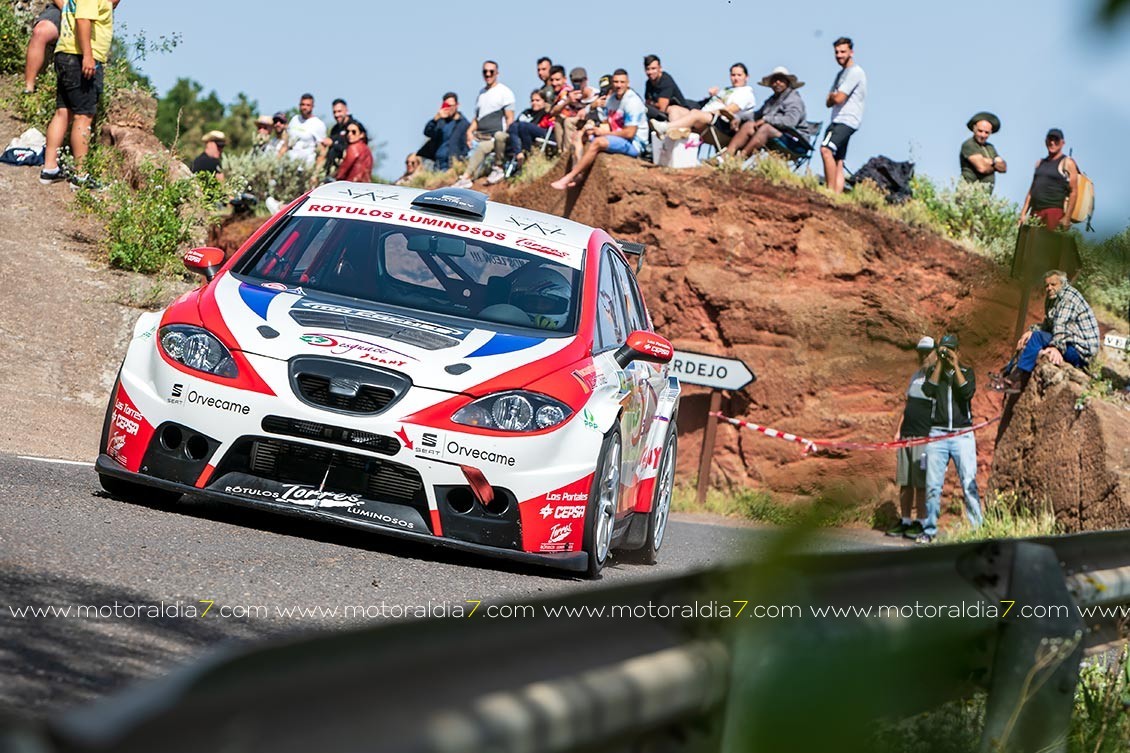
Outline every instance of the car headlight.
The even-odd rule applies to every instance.
[[[214,336],[202,328],[189,325],[170,325],[160,329],[158,341],[164,353],[173,360],[195,370],[219,376],[233,378],[238,376],[238,370],[227,348]]]
[[[453,423],[516,432],[530,432],[544,430],[561,424],[572,415],[572,410],[559,401],[536,393],[521,391],[511,391],[478,399],[458,410],[452,417]]]

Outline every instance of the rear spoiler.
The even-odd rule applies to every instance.
[[[624,254],[637,257],[637,262],[636,271],[639,272],[642,268],[643,261],[646,250],[646,245],[642,243],[620,240],[616,241]]]

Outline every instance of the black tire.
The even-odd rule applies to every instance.
[[[105,474],[98,474],[101,487],[111,496],[122,501],[162,505],[170,505],[178,501],[182,495],[180,493],[148,486]]]
[[[651,510],[648,514],[646,540],[640,551],[640,560],[649,565],[655,565],[658,561],[658,554],[663,542],[669,520],[674,483],[674,474],[677,457],[677,434],[673,426],[665,441],[660,459],[653,496]]]
[[[601,446],[600,455],[589,496],[585,519],[583,547],[589,558],[587,574],[591,578],[597,578],[610,557],[613,532],[621,491],[620,479],[622,450],[622,442],[618,425],[614,425],[605,436]]]

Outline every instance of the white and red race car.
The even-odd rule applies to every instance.
[[[495,203],[474,191],[331,183],[304,195],[267,222],[229,261],[214,247],[189,251],[184,264],[205,276],[208,283],[138,321],[107,410],[96,469],[105,490],[122,498],[172,497],[190,493],[512,559],[598,574],[614,548],[639,550],[653,564],[664,537],[670,506],[677,445],[675,421],[680,385],[667,371],[673,346],[655,332],[622,246],[602,231],[551,215]]]

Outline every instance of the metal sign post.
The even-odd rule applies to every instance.
[[[710,414],[718,412],[721,407],[722,390],[736,391],[756,380],[756,376],[748,366],[739,359],[734,359],[676,350],[671,362],[670,373],[678,377],[681,383],[699,385],[712,388],[709,411],[706,421],[699,468],[696,499],[697,504],[702,505],[705,501],[709,480],[710,463],[713,457],[717,425],[717,419]]]

